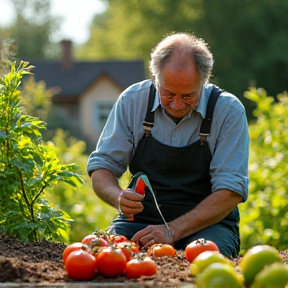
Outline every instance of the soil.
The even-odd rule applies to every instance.
[[[66,275],[62,260],[62,255],[66,245],[44,241],[38,242],[21,242],[14,238],[0,235],[0,286],[3,287],[2,283],[34,283],[45,284],[57,283],[57,288],[60,283],[75,282]],[[185,255],[183,251],[177,251],[177,257],[161,257],[155,260],[158,266],[158,271],[156,275],[152,277],[142,277],[139,279],[129,280],[122,276],[112,279],[106,279],[97,274],[92,283],[121,283],[120,287],[130,287],[129,283],[143,287],[163,287],[161,284],[165,283],[165,287],[176,287],[183,286],[184,283],[190,283],[189,287],[193,287],[193,280],[189,275],[189,262],[185,259]],[[288,264],[288,251],[278,253],[283,259],[284,263]],[[241,259],[234,259],[234,264],[237,265]]]

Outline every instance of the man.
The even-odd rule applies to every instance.
[[[148,80],[132,85],[121,94],[111,113],[95,150],[89,157],[87,170],[91,177],[94,190],[100,198],[121,212],[111,223],[111,227],[115,233],[121,234],[147,247],[159,242],[172,244],[178,249],[184,249],[191,241],[203,238],[215,242],[223,254],[229,257],[236,257],[240,249],[239,227],[239,213],[237,205],[247,199],[248,191],[248,127],[244,107],[234,95],[220,90],[214,85],[208,83],[213,65],[213,57],[203,40],[187,33],[174,33],[163,39],[153,50],[151,56],[150,69],[156,92],[153,88],[152,81]],[[117,178],[123,174],[128,167],[134,176],[138,171],[146,174],[154,190],[159,207],[168,225],[164,224],[157,209],[150,191],[146,191],[145,197],[129,189],[123,190],[119,187]]]

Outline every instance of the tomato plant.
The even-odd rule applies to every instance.
[[[127,261],[125,256],[121,250],[120,248],[110,247],[105,247],[99,251],[96,257],[97,267],[98,272],[105,277],[114,277],[122,274],[123,273],[126,266]]]
[[[176,250],[172,245],[168,244],[153,244],[149,249],[147,253],[148,256],[159,257],[168,256],[172,257],[176,256]]]
[[[84,245],[80,242],[76,242],[74,243],[73,243],[67,246],[66,247],[63,252],[63,253],[62,257],[64,264],[66,260],[70,253],[76,250],[81,250],[83,246]]]
[[[77,280],[81,280],[85,281],[93,279],[95,275],[97,266],[95,257],[85,251],[81,250],[77,250],[70,253],[65,262],[65,268],[68,276],[72,279]]]
[[[205,240],[204,238],[200,238],[200,239],[194,241],[187,245],[185,249],[185,255],[187,260],[191,263],[192,263],[195,258],[200,254],[205,251],[219,251],[218,247],[214,242],[209,240]]]
[[[277,262],[282,263],[283,263],[283,261],[277,249],[271,246],[267,245],[258,245],[249,249],[243,257],[239,265],[242,270],[242,272],[244,276],[244,283],[248,286],[252,284],[256,276],[265,266],[270,265]]]
[[[157,266],[156,262],[149,257],[147,256],[142,260],[137,258],[133,259],[128,262],[127,263],[125,271],[125,274],[127,278],[138,278],[142,276],[152,276],[156,274],[157,272]]]
[[[43,197],[49,186],[52,192],[59,182],[64,182],[78,188],[84,182],[77,171],[77,166],[73,164],[61,164],[57,156],[55,146],[43,141],[42,131],[46,128],[46,123],[38,118],[26,114],[22,106],[20,86],[23,76],[30,73],[31,67],[28,62],[20,61],[19,65],[11,62],[5,62],[11,67],[11,71],[0,78],[0,180],[1,186],[0,209],[0,227],[1,233],[13,236],[23,241],[39,241],[42,239],[65,243],[69,242],[69,234],[71,217],[64,211],[55,208],[55,205],[50,205],[49,201]],[[0,66],[2,69],[2,60]]]

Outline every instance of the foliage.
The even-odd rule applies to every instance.
[[[21,62],[17,68],[12,62],[7,62],[11,67],[11,72],[1,78],[0,87],[0,180],[1,184],[0,211],[0,228],[3,233],[7,235],[12,235],[24,241],[36,241],[41,239],[45,239],[60,242],[68,241],[70,222],[72,220],[67,213],[51,206],[47,200],[42,197],[47,187],[54,187],[59,181],[63,181],[71,185],[76,187],[83,182],[76,170],[76,166],[72,164],[60,164],[59,160],[56,155],[55,148],[52,144],[43,142],[41,135],[41,131],[46,128],[43,121],[22,112],[20,104],[20,93],[19,86],[24,75],[29,74],[30,68],[28,62]]]
[[[147,64],[150,59],[150,51],[163,36],[174,31],[186,31],[194,33],[199,37],[203,37],[210,47],[215,59],[215,63],[213,71],[214,76],[212,80],[215,84],[239,97],[245,106],[249,120],[252,118],[252,111],[255,107],[253,102],[243,97],[243,92],[250,86],[265,87],[273,96],[287,90],[287,81],[286,72],[288,68],[287,39],[288,16],[288,1],[284,0],[232,0],[147,0],[139,2],[139,0],[108,0],[109,5],[107,10],[102,14],[96,15],[91,26],[91,39],[77,51],[76,55],[84,59],[144,59]]]
[[[59,27],[60,21],[60,17],[54,17],[50,15],[50,0],[36,0],[32,1],[28,0],[11,0],[16,14],[16,19],[14,23],[12,23],[10,27],[0,29],[0,34],[3,34],[4,40],[7,38],[11,38],[16,41],[18,50],[17,55],[20,59],[30,60],[41,59],[48,59],[59,57],[60,47],[54,43],[51,43],[51,36],[53,31],[57,31]],[[0,36],[0,41],[3,40]]]
[[[36,83],[34,77],[30,76],[27,80],[23,82],[23,86],[21,88],[21,97],[20,102],[23,106],[26,114],[32,115],[46,122],[47,122],[48,116],[52,102],[51,100],[53,93],[51,89],[49,90],[46,89],[46,84],[43,80]]]
[[[79,187],[71,187],[64,183],[60,183],[53,190],[54,193],[49,193],[48,197],[53,203],[57,203],[57,207],[68,212],[71,217],[75,220],[72,224],[70,234],[70,243],[80,241],[85,236],[97,229],[106,229],[113,217],[116,215],[117,211],[104,202],[96,196],[93,190],[90,178],[86,172],[86,165],[88,157],[84,152],[85,150],[85,142],[75,139],[59,128],[53,138],[53,143],[55,143],[56,151],[57,154],[62,163],[76,162],[79,166],[79,169],[85,184]]]
[[[242,218],[241,223],[242,247],[246,249],[260,243],[270,245],[282,250],[287,249],[288,237],[288,186],[286,180],[288,173],[288,139],[287,135],[288,127],[288,97],[287,93],[282,93],[277,96],[278,101],[274,104],[274,97],[269,97],[264,89],[252,88],[245,93],[245,97],[255,102],[258,107],[253,111],[258,120],[249,127],[251,143],[250,149],[249,178],[250,176],[249,196],[248,201],[240,206]]]
[[[42,134],[43,138],[47,139],[48,143],[54,147],[55,152],[61,163],[67,164],[71,162],[77,164],[79,173],[80,173],[85,184],[78,187],[72,187],[64,182],[60,182],[54,187],[47,187],[46,198],[52,203],[56,203],[56,208],[66,211],[74,221],[71,224],[70,236],[69,242],[74,242],[78,241],[88,234],[97,229],[106,229],[113,217],[116,215],[117,211],[99,199],[93,191],[90,178],[86,172],[86,165],[88,157],[85,153],[86,147],[85,142],[72,137],[69,132],[57,128],[54,132],[45,130]],[[31,75],[21,86],[21,95],[20,102],[23,106],[23,110],[31,115],[36,116],[42,120],[48,121],[51,117],[53,111],[51,103],[51,97],[52,93],[51,89],[47,90],[44,82],[36,82]],[[121,178],[119,183],[123,186],[127,185],[128,179]],[[49,128],[49,121],[47,125]]]

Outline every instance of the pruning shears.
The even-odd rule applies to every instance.
[[[168,224],[165,219],[161,211],[156,198],[155,194],[148,178],[147,175],[142,172],[137,172],[133,177],[129,184],[127,189],[129,189],[144,196],[147,189],[146,188],[150,191],[153,197],[155,205],[159,213],[159,214],[163,221],[166,227],[171,238],[173,239],[174,230],[171,234]],[[128,220],[132,221],[134,220],[133,216]]]

